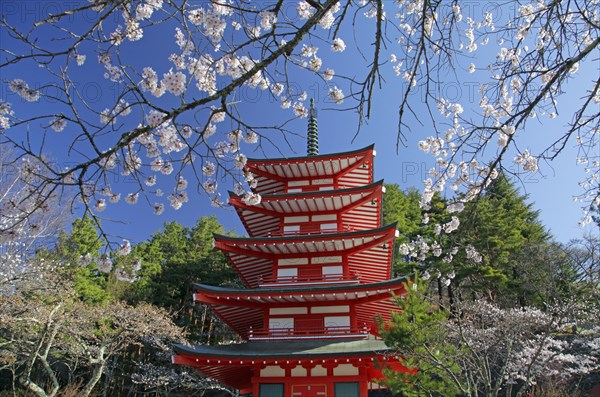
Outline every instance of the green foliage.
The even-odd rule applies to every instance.
[[[236,274],[228,264],[223,254],[213,250],[213,233],[223,234],[224,230],[215,217],[201,217],[192,228],[187,228],[175,222],[165,224],[163,230],[153,234],[150,240],[137,245],[133,250],[133,255],[142,259],[142,266],[137,279],[133,284],[126,298],[133,302],[145,301],[176,313],[175,322],[192,333],[192,338],[200,338],[193,332],[199,332],[196,326],[198,308],[194,306],[192,301],[193,283],[199,282],[216,285],[235,282]]]
[[[539,214],[508,178],[501,174],[482,194],[477,201],[467,203],[461,213],[447,213],[447,201],[437,193],[432,199],[426,216],[419,206],[420,195],[414,189],[403,191],[396,185],[386,185],[386,193],[383,205],[383,223],[397,222],[401,235],[397,240],[396,249],[403,243],[414,241],[413,247],[419,247],[419,240],[430,247],[428,254],[421,257],[395,254],[393,267],[395,275],[403,275],[426,269],[434,276],[439,272],[444,276],[455,271],[456,277],[447,290],[447,296],[451,306],[460,298],[454,293],[466,293],[470,298],[483,296],[504,306],[518,302],[521,306],[532,305],[539,307],[550,304],[556,299],[571,294],[577,278],[572,260],[563,252],[564,248],[551,241],[549,234],[539,220]],[[452,216],[459,216],[460,227],[450,234],[442,233],[436,234],[434,228],[449,222]],[[443,305],[446,287],[438,280],[439,303]],[[477,261],[467,256],[467,248],[472,248],[481,255],[481,260]],[[442,256],[436,256],[432,245],[435,241],[441,248]],[[449,253],[453,253],[452,260],[442,260]]]
[[[395,243],[395,252],[398,252],[399,244],[412,240],[419,234],[421,221],[421,210],[419,206],[420,194],[416,189],[411,189],[406,192],[400,189],[397,184],[385,184],[386,191],[383,197],[382,210],[382,224],[387,225],[396,222],[400,234]],[[417,263],[409,261],[400,255],[394,255],[392,268],[396,276],[400,276],[412,273],[417,265]]]
[[[103,316],[96,319],[94,324],[93,333],[95,337],[99,339],[109,338],[117,333],[113,317]]]
[[[396,184],[386,184],[384,197],[382,205],[382,214],[383,224],[386,225],[397,222],[397,227],[401,234],[400,238],[406,241],[409,236],[413,236],[420,233],[421,215],[421,210],[419,206],[420,194],[416,189],[412,188],[405,192]]]
[[[500,175],[488,188],[480,199],[467,205],[460,215],[461,226],[455,233],[452,243],[464,247],[471,245],[482,255],[482,260],[478,263],[466,258],[465,251],[460,249],[454,260],[457,275],[456,282],[473,289],[485,291],[493,297],[501,292],[519,295],[524,292],[519,280],[520,276],[515,266],[515,259],[527,246],[546,243],[549,239],[549,235],[539,220],[539,212],[533,209],[533,204],[527,202],[527,196],[520,194],[517,189],[504,175]]]
[[[107,290],[107,276],[99,271],[93,262],[82,267],[81,257],[87,257],[92,260],[99,257],[102,246],[102,241],[93,220],[87,215],[75,220],[69,233],[62,231],[59,236],[54,250],[37,253],[40,258],[56,261],[65,265],[73,282],[75,290],[82,301],[92,304],[98,304],[108,302],[113,298]]]
[[[87,266],[75,268],[73,274],[74,288],[81,300],[87,303],[94,304],[101,304],[109,301],[113,298],[106,289],[107,285],[106,275],[97,271],[96,264],[91,264]]]
[[[434,196],[427,211],[429,219],[427,223],[423,224],[423,217],[425,213],[420,207],[420,193],[414,188],[410,188],[406,191],[401,190],[397,184],[385,184],[386,190],[384,197],[382,212],[383,224],[397,223],[400,235],[396,241],[396,253],[400,244],[422,238],[429,243],[434,241],[443,242],[447,238],[434,235],[434,225],[446,223],[450,217],[446,210],[446,202],[437,192]],[[393,263],[394,272],[398,275],[404,275],[416,272],[422,266],[424,261],[418,261],[396,254]],[[434,257],[429,257],[427,261],[427,267],[437,269],[443,272],[447,271],[448,265]]]
[[[431,306],[420,291],[426,286],[416,281],[408,282],[406,286],[408,294],[398,300],[399,311],[392,313],[392,321],[381,327],[381,333],[388,346],[396,350],[401,356],[401,361],[404,366],[410,369],[417,369],[411,373],[386,371],[387,380],[384,385],[406,397],[429,396],[451,397],[458,394],[459,389],[452,379],[460,373],[460,367],[451,359],[457,351],[455,347],[446,343],[445,338],[444,324],[448,318],[448,313]]]
[[[61,259],[71,263],[76,262],[79,257],[88,254],[93,258],[99,257],[102,242],[93,220],[87,214],[82,218],[78,218],[73,222],[71,230],[69,234],[62,232],[59,239],[55,252]]]

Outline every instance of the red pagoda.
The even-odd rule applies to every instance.
[[[397,235],[395,224],[381,226],[383,181],[373,181],[374,150],[372,146],[356,151],[326,155],[318,155],[317,124],[312,103],[308,132],[308,155],[304,157],[262,160],[249,159],[245,168],[259,181],[254,191],[262,196],[259,204],[247,206],[238,195],[231,194],[229,202],[236,210],[249,236],[243,238],[215,235],[215,247],[225,254],[247,288],[239,289],[197,284],[194,300],[207,305],[246,342],[215,346],[175,347],[174,363],[190,366],[228,386],[257,397],[366,397],[371,389],[379,389],[375,380],[383,378],[382,366],[405,371],[377,334],[376,319],[390,320],[390,312],[398,310],[393,297],[404,294],[404,278],[390,279],[394,241]]]

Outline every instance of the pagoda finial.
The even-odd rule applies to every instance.
[[[311,98],[310,103],[310,107],[308,124],[307,139],[307,156],[315,156],[319,154],[318,135],[318,131],[317,114],[316,110],[314,106],[314,99]]]

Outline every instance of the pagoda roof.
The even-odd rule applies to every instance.
[[[390,320],[390,312],[398,309],[393,296],[405,294],[405,284],[407,278],[403,277],[376,283],[367,284],[282,288],[240,289],[211,286],[202,284],[193,284],[197,291],[194,295],[194,300],[208,304],[218,316],[241,336],[246,340],[249,336],[251,329],[259,329],[263,328],[264,308],[345,305],[354,305],[358,325],[366,324],[370,327],[374,325],[374,316],[380,314],[384,320]]]
[[[258,185],[252,190],[259,194],[284,193],[288,188],[288,183],[296,181],[311,181],[315,184],[328,184],[335,179],[336,188],[345,188],[365,185],[373,182],[373,157],[375,153],[372,145],[365,148],[353,151],[341,153],[303,157],[268,159],[248,159],[244,170],[254,174]],[[312,190],[318,190],[318,186],[313,186]]]
[[[292,193],[262,195],[260,204],[254,205],[247,205],[242,201],[242,197],[230,192],[229,204],[233,205],[236,209],[240,218],[246,229],[251,236],[263,236],[269,233],[275,234],[279,232],[281,217],[293,215],[297,216],[301,215],[338,213],[342,211],[347,211],[377,197],[384,191],[383,179],[373,184],[345,189],[315,191]],[[364,226],[372,228],[372,223],[378,221],[377,215],[380,210],[380,200],[373,207],[373,220]]]
[[[380,362],[384,362],[392,368],[398,370],[409,371],[401,365],[395,357],[386,355],[392,350],[384,342],[371,336],[367,339],[347,341],[312,341],[252,342],[213,346],[199,345],[192,347],[181,345],[174,345],[176,355],[172,358],[174,363],[192,366],[201,372],[231,387],[238,389],[243,392],[251,390],[252,368],[268,365],[300,365],[304,364],[323,365],[350,363],[357,365],[367,365],[371,367],[369,374],[374,378],[382,378]]]
[[[215,248],[222,250],[227,256],[229,261],[239,274],[246,285],[251,288],[259,287],[261,277],[271,276],[275,259],[332,256],[346,256],[351,257],[360,255],[360,260],[348,260],[349,270],[356,273],[362,273],[363,282],[381,281],[389,278],[393,251],[393,243],[397,233],[395,223],[381,228],[349,232],[314,235],[302,235],[279,237],[256,237],[244,238],[227,236],[215,234]]]
[[[379,353],[389,351],[389,347],[385,345],[384,341],[371,335],[364,339],[340,341],[324,340],[283,341],[255,342],[236,343],[227,345],[197,345],[193,347],[174,345],[175,352],[179,354],[186,354],[192,356],[230,358],[258,358],[262,359],[281,358],[291,359],[296,358],[311,358],[339,356],[361,355],[367,353]]]
[[[355,164],[368,155],[374,152],[374,145],[352,151],[329,154],[284,158],[256,159],[250,158],[247,160],[246,167],[249,171],[262,175],[268,175],[276,179],[284,179],[288,180],[301,179],[305,179],[315,177],[330,177],[341,172]]]

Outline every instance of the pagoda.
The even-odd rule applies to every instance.
[[[207,305],[246,342],[226,345],[189,347],[176,345],[173,363],[190,366],[228,386],[255,397],[367,397],[370,390],[381,387],[374,381],[383,378],[382,370],[385,366],[407,372],[378,335],[377,320],[390,321],[392,311],[398,310],[394,298],[405,293],[404,278],[390,279],[394,243],[397,233],[395,224],[382,226],[382,196],[385,191],[383,181],[373,181],[374,146],[348,152],[319,156],[316,111],[311,101],[307,156],[275,159],[248,159],[245,171],[253,174],[258,182],[253,191],[262,197],[257,205],[247,205],[240,196],[230,193],[229,204],[235,208],[250,237],[215,236],[215,248],[223,252],[247,288],[239,289],[195,284],[194,300]]]

